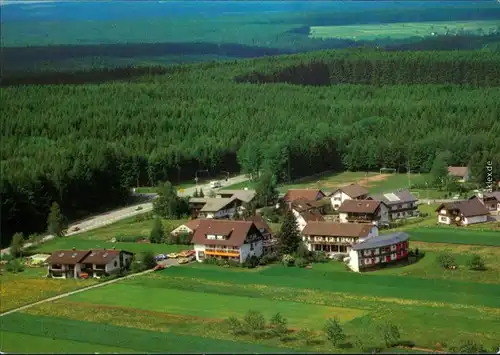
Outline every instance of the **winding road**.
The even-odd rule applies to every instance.
[[[146,198],[148,202],[141,203],[110,211],[102,214],[96,215],[69,225],[66,236],[69,236],[106,226],[121,220],[151,211],[153,207],[152,201],[157,195],[153,193],[149,194],[135,194]],[[210,184],[199,184],[199,185],[187,188],[180,192],[180,196],[192,196],[196,189],[202,189],[207,193],[210,189]],[[232,185],[246,181],[249,179],[244,175],[240,175],[229,178],[228,181],[222,181],[222,185],[225,186]],[[54,238],[54,235],[48,235],[43,237],[42,242],[45,242]],[[9,248],[1,249],[1,254],[9,254]],[[25,243],[23,247],[29,247],[33,245],[33,243]],[[74,229],[78,227],[78,231]]]

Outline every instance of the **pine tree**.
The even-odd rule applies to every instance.
[[[192,197],[196,198],[199,197],[199,193],[197,187],[194,192]]]
[[[256,199],[257,203],[261,206],[267,206],[272,205],[277,202],[278,194],[276,179],[270,172],[265,172],[260,177],[256,186]]]
[[[180,200],[175,189],[170,182],[166,181],[162,186],[158,188],[158,196],[153,202],[153,210],[156,215],[165,218],[177,218],[180,214]]]
[[[203,198],[205,197],[203,190],[200,188],[198,195],[198,197]]]
[[[49,234],[55,236],[60,237],[64,235],[64,230],[66,226],[64,217],[61,212],[59,204],[57,202],[53,202],[47,221],[47,230]]]
[[[165,237],[165,234],[163,226],[160,218],[155,218],[155,219],[151,230],[149,239],[152,244],[159,244],[163,242]]]
[[[298,224],[292,211],[289,209],[286,213],[285,218],[280,231],[279,235],[280,249],[283,254],[294,254],[297,250],[301,242],[300,234],[298,228]]]

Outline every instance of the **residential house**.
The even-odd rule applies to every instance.
[[[234,197],[229,198],[189,198],[189,204],[191,211],[192,216],[195,218],[230,218],[237,212],[240,207],[242,203],[240,200]]]
[[[48,269],[48,277],[57,278],[81,278],[85,273],[89,277],[99,278],[105,276],[115,274],[129,269],[134,254],[123,250],[77,250],[74,248],[71,250],[60,250],[52,253],[49,259],[47,259]]]
[[[283,202],[290,206],[292,202],[298,200],[315,201],[320,200],[326,197],[325,193],[319,189],[289,189],[283,198]]]
[[[459,226],[488,222],[489,210],[477,199],[472,199],[470,200],[464,200],[447,203],[442,203],[436,210],[438,213],[438,223],[447,224],[455,224]]]
[[[363,200],[368,197],[369,191],[364,187],[357,184],[351,184],[346,186],[345,186],[338,189],[329,195],[331,201],[332,207],[336,210],[338,210],[344,201],[349,200]]]
[[[469,173],[469,169],[468,167],[458,166],[449,166],[448,169],[448,175],[457,178],[458,182],[467,182],[470,178]]]
[[[325,199],[309,201],[304,199],[299,199],[292,202],[290,206],[293,211],[300,213],[308,211],[315,211],[321,214],[326,213],[330,205],[329,200]]]
[[[378,236],[378,227],[370,224],[359,224],[351,223],[341,224],[318,221],[311,221],[306,226],[302,232],[303,236],[303,240],[308,250],[313,251],[323,251],[327,253],[346,253],[350,252],[352,245],[364,241],[373,237]]]
[[[382,201],[388,206],[389,210],[389,218],[393,220],[411,217],[416,217],[419,215],[418,206],[418,199],[411,194],[408,190],[401,190],[396,192],[377,195],[372,195],[367,198],[380,201]]]
[[[350,269],[356,272],[364,271],[376,267],[406,259],[408,257],[409,243],[409,235],[404,232],[397,232],[386,235],[383,235],[368,239],[362,242],[352,245],[349,256],[343,260],[348,265]]]
[[[181,225],[172,231],[171,230],[171,234],[175,236],[179,235],[188,234],[194,234],[194,233],[198,227],[200,222],[203,219],[193,219]]]
[[[322,215],[319,211],[312,209],[314,210],[305,211],[300,213],[295,210],[291,210],[294,215],[296,219],[299,231],[303,231],[303,230],[309,222],[316,221],[325,221]]]
[[[389,220],[389,208],[383,201],[369,200],[345,200],[339,208],[339,219],[341,223],[371,223],[379,226],[388,224]]]
[[[246,204],[250,203],[254,200],[256,195],[256,191],[254,190],[245,189],[243,190],[219,190],[216,195],[217,198],[236,198]]]
[[[269,225],[261,215],[257,213],[254,217],[247,219],[248,221],[252,221],[262,234],[263,238],[263,254],[267,254],[276,251],[278,245],[278,241],[275,234],[272,231]]]
[[[196,254],[196,260],[201,262],[208,257],[214,257],[229,260],[233,260],[242,263],[250,256],[254,255],[257,257],[263,256],[263,236],[259,229],[253,221],[244,221],[224,220],[210,219],[201,221],[193,236],[192,241]]]
[[[479,193],[475,196],[471,197],[470,200],[474,200],[477,199],[488,211],[492,212],[496,212],[500,214],[500,191],[496,191],[492,192]]]

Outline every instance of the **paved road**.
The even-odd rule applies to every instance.
[[[145,197],[150,201],[118,209],[94,216],[70,225],[66,236],[69,236],[91,230],[111,224],[123,219],[144,213],[152,210],[152,201],[156,196],[156,194],[136,194]],[[201,184],[196,187],[187,188],[182,192],[181,196],[192,196],[197,187],[203,189],[206,194],[210,189],[210,184]],[[222,184],[225,186],[247,181],[249,179],[244,175],[240,175],[235,177],[229,178],[227,182],[223,181]],[[43,242],[53,239],[55,236],[50,235],[43,237]],[[1,249],[1,254],[9,253],[9,248]],[[27,243],[23,246],[28,247],[32,245],[32,243]],[[77,231],[72,230],[76,227],[80,229]]]

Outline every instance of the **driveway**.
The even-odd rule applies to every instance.
[[[151,211],[153,210],[152,200],[158,196],[155,194],[136,194],[145,197],[150,201],[110,211],[105,213],[90,217],[84,220],[71,224],[68,228],[68,232],[65,236],[70,236],[109,225],[118,221],[124,219]],[[180,194],[183,196],[189,196],[193,195],[196,189],[202,189],[207,193],[210,189],[210,184],[200,184],[200,185],[187,188]],[[223,181],[223,186],[231,185],[249,180],[245,175],[240,175],[232,178],[229,178],[227,182]],[[50,240],[55,237],[51,235],[43,237],[42,242]],[[1,249],[1,254],[9,254],[9,248]],[[29,247],[33,245],[32,243],[25,243],[23,247]],[[75,226],[79,228],[79,231],[74,231]]]

